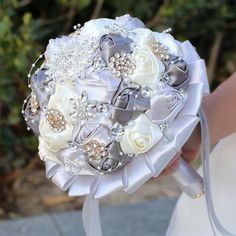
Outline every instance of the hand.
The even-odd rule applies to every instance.
[[[200,123],[199,123],[194,130],[192,134],[188,140],[184,145],[181,151],[179,151],[173,159],[162,172],[159,177],[160,178],[169,175],[175,171],[178,166],[180,157],[182,158],[189,163],[193,162],[195,160],[199,157],[201,145],[201,132]]]

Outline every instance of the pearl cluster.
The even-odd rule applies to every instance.
[[[170,58],[169,51],[168,47],[167,47],[161,43],[160,42],[157,42],[153,43],[153,50],[156,55],[163,61],[168,61]]]
[[[93,159],[98,160],[100,159],[108,156],[108,151],[106,145],[95,140],[92,140],[84,145],[83,153],[84,152],[89,158],[91,162]]]
[[[64,130],[65,130],[66,126],[66,124],[65,117],[60,113],[61,112],[55,109],[49,109],[46,113],[46,119],[51,128],[55,131],[59,131],[60,132]]]
[[[29,100],[30,104],[30,108],[33,115],[37,115],[39,111],[39,103],[36,96],[34,92],[31,92],[30,101]]]
[[[116,52],[114,56],[110,58],[108,67],[111,69],[112,73],[118,77],[122,77],[126,78],[129,75],[133,74],[136,67],[135,63],[135,59],[133,58],[131,54],[122,53],[122,54],[117,53]]]

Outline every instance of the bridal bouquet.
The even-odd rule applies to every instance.
[[[58,186],[63,190],[67,190],[70,196],[90,195],[94,198],[100,198],[120,188],[129,193],[134,192],[153,176],[158,176],[188,139],[199,120],[198,113],[203,96],[208,93],[208,86],[204,60],[200,59],[195,49],[189,41],[181,42],[174,39],[168,30],[161,32],[154,32],[149,29],[138,19],[126,15],[113,19],[98,19],[89,21],[82,26],[76,25],[73,33],[50,40],[45,52],[33,63],[29,75],[29,86],[32,91],[29,97],[25,100],[22,111],[28,126],[38,136],[39,146],[39,156],[45,162],[47,175]],[[34,71],[37,61],[44,58],[41,67]],[[189,169],[186,163],[183,169],[179,168],[179,173]],[[191,176],[191,171],[186,174]],[[183,190],[186,186],[182,183]]]

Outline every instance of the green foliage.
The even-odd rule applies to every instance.
[[[223,35],[220,42],[220,48],[217,59],[213,64],[213,77],[212,88],[216,86],[235,70],[236,53],[235,49],[236,35],[236,4],[234,0],[166,0],[162,1],[152,0],[123,0],[119,1],[101,0],[42,0],[38,1],[16,0],[0,0],[0,106],[1,110],[0,133],[0,174],[25,165],[28,161],[36,155],[37,145],[37,139],[30,133],[26,130],[26,126],[21,114],[21,106],[24,99],[29,92],[26,86],[27,82],[27,75],[32,62],[44,51],[49,39],[71,32],[73,24],[83,23],[93,17],[113,17],[124,14],[129,13],[142,19],[147,25],[155,30],[160,31],[169,27],[173,27],[173,33],[176,38],[180,40],[190,39],[197,48],[201,56],[212,63],[212,55],[213,47],[219,34]]]

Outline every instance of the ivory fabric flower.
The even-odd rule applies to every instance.
[[[150,29],[144,28],[139,28],[132,31],[134,32],[136,36],[135,37],[137,45],[141,47],[147,46],[148,47],[151,49],[153,45],[156,41],[155,35],[154,34]]]
[[[39,136],[38,141],[39,141],[38,152],[40,159],[46,161],[52,161],[58,163],[60,163],[56,156],[56,153],[53,152],[49,150],[47,144],[43,138]]]
[[[46,143],[49,150],[53,152],[56,152],[63,148],[65,148],[68,146],[67,141],[71,140],[73,128],[73,126],[70,120],[70,115],[72,111],[73,106],[70,100],[78,98],[78,96],[75,92],[74,88],[71,82],[68,82],[61,85],[57,85],[55,93],[50,97],[48,105],[48,110],[53,110],[58,111],[64,122],[62,123],[64,128],[60,131],[56,131],[48,121],[46,117],[40,120],[39,129],[40,135]],[[55,124],[55,118],[54,120],[54,126]],[[60,125],[60,123],[57,124]]]
[[[122,138],[120,142],[121,147],[122,151],[126,154],[130,153],[135,154],[139,154],[147,152],[149,150],[156,144],[160,141],[163,135],[161,129],[156,125],[149,120],[145,114],[141,114],[138,118],[134,120],[136,125],[132,126],[128,126],[126,127]]]
[[[155,56],[149,47],[143,47],[145,48],[137,49],[138,50],[134,52],[134,58],[136,62],[136,69],[135,69],[133,74],[131,75],[130,76],[132,82],[137,84],[141,86],[145,86],[149,87],[153,86],[159,81],[163,71],[164,71],[164,66],[162,62]]]

